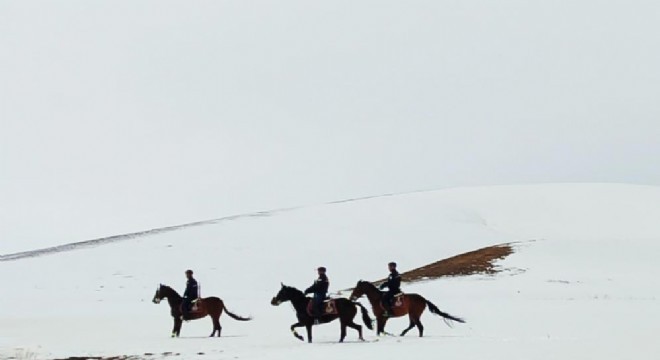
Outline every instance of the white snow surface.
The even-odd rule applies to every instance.
[[[385,359],[434,358],[463,359],[654,359],[660,351],[656,338],[660,316],[657,257],[660,253],[660,187],[606,184],[559,184],[451,189],[371,198],[274,212],[89,248],[30,258],[0,262],[0,274],[4,284],[0,304],[0,358],[19,357],[54,358],[85,355],[102,356],[155,354],[152,358],[170,358],[162,354],[173,352],[181,359],[300,359],[374,358]],[[314,328],[315,344],[296,341],[287,328],[296,321],[291,306],[272,307],[269,302],[283,282],[303,289],[313,281],[317,265],[328,266],[333,291],[351,287],[358,279],[376,279],[386,275],[385,263],[396,259],[403,271],[463,252],[505,242],[517,242],[516,253],[499,263],[508,270],[497,275],[449,278],[404,286],[405,291],[420,293],[451,314],[465,318],[468,322],[449,329],[440,319],[426,312],[422,319],[426,327],[426,337],[418,338],[415,329],[405,337],[377,337],[365,328],[368,343],[357,343],[357,334],[349,329],[348,343],[338,344],[339,326],[337,322]],[[241,323],[222,315],[223,337],[210,339],[211,323],[209,319],[184,323],[181,339],[169,338],[172,322],[167,305],[150,303],[158,283],[166,283],[182,291],[186,267],[195,269],[204,296],[219,295],[233,313],[255,316],[253,322]],[[386,329],[397,334],[407,325],[407,319],[390,320]]]

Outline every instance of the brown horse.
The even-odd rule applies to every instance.
[[[357,313],[356,306],[361,309],[363,321],[368,329],[372,330],[372,320],[369,316],[368,311],[364,306],[359,303],[350,301],[344,298],[330,300],[331,304],[325,303],[331,306],[333,313],[325,313],[319,320],[319,324],[323,324],[331,322],[337,319],[340,319],[341,330],[339,342],[343,342],[347,334],[347,327],[350,327],[358,331],[359,340],[364,341],[362,329],[362,326],[354,323],[354,318]],[[312,299],[305,296],[303,292],[293,287],[282,285],[281,289],[271,301],[271,305],[278,306],[285,302],[290,301],[295,309],[298,322],[290,326],[290,330],[297,339],[304,341],[304,338],[296,332],[296,328],[304,326],[307,330],[308,342],[312,343],[312,327],[314,324],[314,319],[310,313]]]
[[[201,299],[196,303],[197,309],[190,312],[190,320],[195,320],[210,316],[213,322],[213,331],[209,337],[213,337],[217,331],[217,337],[220,337],[222,328],[219,321],[220,317],[224,311],[232,318],[239,321],[251,321],[250,317],[245,318],[231,313],[224,305],[224,301],[217,297],[209,297]],[[183,320],[182,319],[182,310],[183,298],[173,289],[161,283],[153,299],[153,303],[158,304],[165,298],[167,299],[171,310],[171,314],[174,319],[174,326],[171,337],[179,337]]]
[[[401,334],[402,337],[416,325],[419,331],[419,336],[422,337],[424,328],[420,320],[420,318],[427,306],[432,313],[443,317],[448,325],[451,324],[446,320],[451,320],[464,323],[464,320],[443,312],[438,309],[435,305],[420,295],[416,294],[405,294],[399,306],[393,307],[392,312],[388,318],[384,316],[385,310],[382,303],[383,298],[383,294],[376,286],[369,282],[365,281],[359,281],[349,298],[354,301],[365,294],[372,306],[372,309],[377,320],[377,335],[385,334],[385,325],[389,317],[397,317],[408,315],[410,320],[409,327],[404,330]]]

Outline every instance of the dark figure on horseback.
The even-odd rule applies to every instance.
[[[315,319],[315,324],[318,325],[320,317],[323,315],[323,303],[327,296],[328,291],[329,287],[329,280],[326,274],[326,267],[319,267],[317,270],[319,276],[311,286],[305,290],[304,295],[313,294],[313,315]]]
[[[186,270],[185,275],[186,273],[187,281],[186,286],[183,297],[182,312],[182,320],[190,320],[190,313],[192,309],[193,304],[199,297],[199,289],[197,281],[194,279],[192,270]]]
[[[307,341],[312,343],[312,329],[314,324],[314,320],[310,313],[310,306],[312,300],[304,295],[302,291],[289,286],[282,285],[281,289],[271,301],[271,305],[278,306],[285,302],[290,301],[295,309],[297,322],[290,326],[290,330],[297,339],[305,341],[304,337],[296,332],[296,328],[301,327],[305,327],[307,331]],[[359,308],[362,314],[362,318],[364,323],[368,329],[372,330],[372,319],[369,317],[368,310],[358,302],[353,302],[344,298],[339,298],[330,301],[331,307],[335,310],[327,314],[320,319],[320,323],[328,323],[338,319],[340,320],[341,333],[339,342],[343,342],[347,334],[347,327],[355,329],[359,335],[359,339],[363,341],[362,326],[354,323],[354,319],[357,314]]]
[[[401,293],[400,284],[401,286],[401,276],[397,270],[397,264],[394,262],[390,262],[388,266],[390,273],[387,279],[384,283],[379,286],[380,290],[387,288],[388,290],[384,295],[383,304],[386,309],[383,316],[388,317],[392,314],[392,310],[394,298],[397,294]]]
[[[211,317],[213,324],[213,331],[210,336],[213,337],[217,332],[217,337],[221,336],[222,327],[220,323],[220,318],[224,311],[234,319],[240,321],[250,321],[251,317],[241,317],[229,311],[225,306],[224,301],[217,297],[199,298],[197,304],[198,310],[190,314],[189,320],[203,319],[207,316]],[[157,289],[152,302],[158,305],[163,299],[167,299],[170,309],[170,313],[174,321],[174,326],[171,335],[173,337],[179,337],[182,325],[182,311],[184,299],[171,287],[161,284]]]
[[[350,297],[353,302],[365,294],[370,302],[377,321],[377,334],[387,334],[385,331],[385,326],[388,320],[392,317],[400,317],[408,314],[410,322],[409,327],[404,330],[401,334],[402,337],[415,326],[419,329],[419,337],[423,336],[424,328],[420,320],[422,313],[428,308],[432,314],[441,316],[449,324],[447,321],[454,321],[464,323],[463,319],[453,316],[438,309],[438,307],[420,295],[416,294],[404,294],[401,305],[396,307],[391,313],[389,317],[384,316],[385,310],[382,301],[385,294],[369,281],[358,281]]]

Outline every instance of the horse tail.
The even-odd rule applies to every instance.
[[[227,314],[232,318],[238,321],[251,321],[252,319],[252,317],[243,317],[235,314],[228,310],[225,305],[224,309]]]
[[[464,322],[466,321],[461,318],[453,316],[440,310],[438,307],[428,300],[425,299],[426,303],[429,308],[429,309],[433,314],[441,316],[447,325],[451,327],[451,323],[447,320],[455,321],[461,323],[466,323]]]
[[[365,325],[369,330],[373,330],[373,319],[370,318],[368,310],[360,303],[358,302],[353,303],[359,307],[360,307],[362,314],[362,318]]]

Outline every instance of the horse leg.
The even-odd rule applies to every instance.
[[[419,331],[419,336],[423,338],[424,327],[422,323],[421,322],[421,317],[424,312],[426,308],[426,304],[424,304],[419,307],[413,308],[410,309],[410,312],[411,320],[413,320]]]
[[[219,321],[219,316],[216,314],[214,314],[210,317],[212,318],[213,326],[213,331],[210,336],[210,337],[214,337],[214,336],[217,330],[218,337],[220,337],[222,328]]]
[[[171,335],[172,339],[173,338],[178,336],[178,330],[180,326],[181,320],[178,318],[174,317],[173,322],[173,327]]]
[[[381,336],[380,335],[385,333],[385,325],[388,319],[382,316],[379,316],[377,319],[377,335]]]
[[[410,323],[409,324],[408,328],[404,329],[400,336],[405,336],[412,328],[416,326],[415,320],[411,314],[409,314]]]
[[[310,323],[305,325],[307,330],[308,339],[308,343],[312,343],[312,324]]]
[[[420,318],[417,318],[415,321],[417,327],[419,331],[419,336],[422,337],[423,337],[424,327],[421,322]]]
[[[359,335],[359,340],[364,341],[362,330],[362,326],[358,324],[354,323],[354,321],[351,321],[346,324],[346,325],[358,331]]]
[[[222,337],[221,336],[222,327],[220,323],[220,319],[222,315],[225,308],[224,307],[224,302],[221,301],[221,305],[217,314],[216,320],[217,326],[218,337]]]
[[[179,337],[180,335],[182,324],[183,321],[179,318],[175,318],[174,323],[174,328],[173,332],[172,337]]]
[[[345,321],[344,320],[340,320],[340,326],[341,330],[339,343],[340,341],[340,343],[344,342],[344,340],[347,334],[347,325]]]
[[[290,326],[291,331],[296,338],[302,341],[304,341],[304,338],[300,335],[299,335],[295,329],[296,328],[304,326],[302,323],[299,322],[294,324]]]

